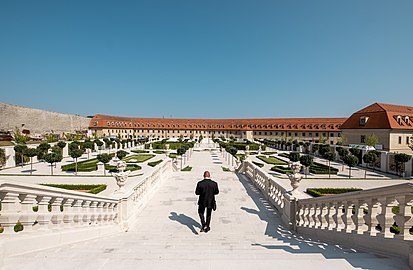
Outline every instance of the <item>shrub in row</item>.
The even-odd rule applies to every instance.
[[[335,194],[339,194],[357,191],[361,191],[363,189],[355,188],[307,188],[306,193],[314,197],[318,197],[328,195]]]

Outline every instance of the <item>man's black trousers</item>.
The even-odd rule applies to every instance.
[[[211,219],[212,208],[207,208],[204,206],[198,206],[198,212],[201,222],[202,228],[208,228],[210,227],[210,223]],[[207,213],[206,220],[205,222],[204,212],[205,214],[205,209],[208,211],[206,211]]]

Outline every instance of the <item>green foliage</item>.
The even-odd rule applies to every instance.
[[[344,157],[343,160],[347,166],[351,167],[355,167],[358,163],[359,161],[357,157],[353,155],[348,155]]]
[[[354,148],[350,148],[349,150],[352,155],[356,156],[356,157],[360,155],[361,151],[360,149]]]
[[[128,162],[132,162],[141,163],[146,161],[156,156],[157,155],[149,154],[135,154],[130,156],[129,156],[123,159],[123,161]]]
[[[328,195],[335,194],[339,194],[357,191],[361,191],[363,189],[355,188],[307,188],[306,193],[314,197],[318,197]]]
[[[277,154],[277,152],[262,152],[263,155],[272,155]],[[252,154],[252,153],[251,152],[251,154]]]
[[[100,141],[102,140],[96,139],[95,138],[94,142],[99,148],[103,146],[104,142]]]
[[[365,141],[366,145],[370,146],[374,146],[378,144],[379,142],[378,137],[374,134],[372,134],[368,136]]]
[[[300,153],[296,152],[290,152],[289,154],[289,158],[291,162],[295,162],[299,161],[300,157]]]
[[[265,166],[263,165],[265,164],[257,162],[253,161],[251,162],[261,168]]]
[[[274,166],[269,170],[284,174],[288,173],[292,173],[292,170],[290,168],[282,166]]]
[[[23,231],[24,229],[24,227],[20,222],[19,220],[14,227],[14,231],[17,232]]]
[[[123,150],[118,150],[116,154],[119,159],[121,160],[127,156],[128,154],[129,153]]]
[[[56,145],[60,148],[63,149],[66,145],[67,144],[63,141],[59,141]]]
[[[102,154],[97,155],[97,159],[98,161],[103,163],[105,164],[109,162],[110,162],[110,161],[112,158],[112,156],[106,153]]]
[[[396,166],[396,170],[402,174],[404,173],[405,167],[405,163],[409,161],[411,158],[411,156],[407,154],[403,153],[399,153],[397,154],[396,154],[394,158],[395,158]]]
[[[43,142],[37,147],[38,151],[38,155],[37,156],[38,160],[40,160],[44,159],[44,157],[47,153],[50,148],[51,148],[50,144],[46,143],[47,142]]]
[[[236,154],[236,158],[241,161],[244,161],[246,157],[245,154]]]
[[[162,162],[164,160],[157,160],[159,161],[149,162],[148,164],[149,166],[154,167]]]
[[[321,156],[323,156],[328,152],[332,152],[331,149],[331,147],[327,144],[323,144],[319,146],[319,150],[318,151]]]
[[[180,171],[191,171],[192,169],[193,168],[188,166],[184,168]]]
[[[20,133],[19,129],[16,128],[15,131],[15,133],[13,137],[15,143],[18,144],[26,144],[27,138],[24,134]]]
[[[327,152],[325,152],[322,156],[330,162],[330,161],[334,161],[336,159],[336,155],[335,152],[329,151]]]
[[[45,137],[47,142],[50,143],[56,142],[57,140],[57,135],[55,134],[47,134]]]
[[[88,149],[93,149],[94,147],[94,143],[92,141],[88,140],[86,140],[85,142],[84,140],[83,146],[82,144],[83,148]]]
[[[79,148],[73,148],[75,149],[71,149],[70,154],[71,157],[75,159],[76,159],[82,156],[84,152],[84,150]]]
[[[0,149],[0,168],[4,167],[6,163],[7,158],[6,155],[5,149],[1,148]]]
[[[183,147],[186,147],[186,149],[189,149],[194,147],[194,142],[170,142],[166,140],[164,140],[160,142],[152,142],[152,147],[153,149],[164,150],[166,144],[169,144],[169,148],[172,150],[176,150]],[[150,148],[150,144],[148,143],[146,144],[145,145],[145,149],[149,149]]]
[[[230,169],[226,167],[222,167],[222,170],[225,172],[230,172]]]
[[[336,150],[338,153],[341,159],[344,159],[345,156],[349,155],[349,153],[348,149],[340,147],[337,147]]]
[[[178,148],[177,151],[177,155],[182,156],[184,154],[185,154],[186,151],[185,148],[181,147],[182,148]]]
[[[300,162],[303,166],[308,167],[312,165],[313,163],[313,157],[309,155],[304,155],[300,157]]]
[[[149,151],[145,150],[131,150],[131,152],[138,153],[149,153]],[[153,151],[155,153],[159,151],[157,151]],[[160,152],[164,152],[162,151],[160,151]]]
[[[279,165],[284,165],[288,164],[288,163],[282,160],[275,157],[270,156],[270,157],[261,156],[257,156],[257,158],[263,161],[268,164]]]
[[[68,190],[80,190],[88,192],[86,193],[97,194],[106,189],[107,185],[105,184],[41,184],[44,186],[59,188],[65,189]]]
[[[165,151],[164,151],[157,150],[153,151],[153,153],[158,154],[165,154]]]
[[[140,170],[141,168],[142,167],[136,164],[128,164],[126,168],[126,170],[133,171]],[[112,166],[107,164],[105,166],[105,170],[108,170],[110,172],[118,172],[117,168],[116,166]]]
[[[320,163],[315,162],[310,166],[309,171],[314,174],[329,174],[327,173],[333,174],[337,174],[339,170],[334,168]]]
[[[368,151],[363,157],[363,161],[371,166],[372,166],[377,162],[378,158],[378,157],[375,151]]]
[[[315,153],[319,150],[320,146],[319,144],[313,144],[312,147],[312,153]]]
[[[226,149],[227,152],[234,156],[235,156],[238,151],[236,147],[229,145],[227,145],[225,149]]]

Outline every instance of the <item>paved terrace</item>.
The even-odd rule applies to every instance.
[[[390,258],[335,245],[304,238],[289,231],[282,225],[279,213],[271,207],[255,188],[243,177],[230,172],[223,172],[220,152],[202,151],[194,153],[189,165],[193,167],[192,172],[177,172],[163,182],[161,187],[143,210],[138,215],[138,222],[127,232],[119,232],[105,238],[86,241],[5,259],[5,264],[2,269],[94,269],[237,269],[380,269],[409,269],[405,262],[396,258]],[[220,193],[217,197],[218,209],[212,215],[211,232],[199,234],[200,226],[198,219],[196,203],[197,198],[194,194],[195,184],[201,178],[203,170],[210,170],[213,178],[219,183]]]

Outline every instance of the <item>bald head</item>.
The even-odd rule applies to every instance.
[[[209,171],[205,171],[203,175],[204,178],[210,178],[210,172]]]

